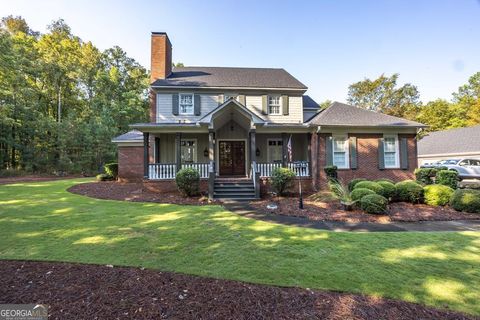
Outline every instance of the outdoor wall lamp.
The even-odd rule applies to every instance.
[[[256,150],[256,156],[259,157],[260,155],[260,150],[258,147]]]
[[[204,155],[204,157],[208,157],[209,155],[209,150],[206,148],[205,148],[203,153]]]

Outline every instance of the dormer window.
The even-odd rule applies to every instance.
[[[179,94],[179,114],[182,115],[193,115],[194,113],[194,99],[193,94],[185,94],[181,93],[183,94]]]
[[[281,107],[280,96],[268,96],[268,114],[273,115],[280,115],[281,113]]]

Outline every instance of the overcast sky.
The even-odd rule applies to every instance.
[[[363,1],[207,1],[126,1],[94,0],[90,1],[32,0],[1,0],[0,15],[22,15],[34,30],[44,32],[53,19],[63,18],[71,27],[74,33],[85,41],[89,40],[102,49],[117,45],[149,69],[150,31],[167,31],[173,45],[173,60],[191,66],[231,66],[284,68],[309,87],[308,93],[320,103],[325,99],[345,101],[349,84],[366,78],[374,78],[382,74],[400,73],[400,83],[409,82],[419,87],[423,102],[439,98],[450,99],[452,93],[472,75],[480,70],[480,4],[478,0],[423,1],[417,0]]]

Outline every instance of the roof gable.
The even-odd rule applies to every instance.
[[[221,88],[286,89],[299,90],[305,90],[308,88],[284,69],[264,68],[216,67],[175,67],[170,76],[165,79],[157,79],[150,85],[153,87],[193,87],[206,88],[210,87]]]
[[[480,125],[463,128],[452,129],[441,131],[432,132],[422,138],[418,143],[418,154],[421,155],[448,154],[478,152],[480,153]]]
[[[376,112],[363,109],[353,106],[337,102],[335,102],[326,109],[322,111],[309,121],[308,123],[313,125],[328,126],[348,126],[371,127],[414,127],[421,128],[426,126],[420,123]]]
[[[262,124],[266,122],[255,114],[233,98],[230,98],[222,104],[217,107],[198,120],[198,123],[202,124],[211,123],[215,115],[220,112],[226,107],[232,104],[236,105],[236,110],[244,114],[249,117],[256,124]]]

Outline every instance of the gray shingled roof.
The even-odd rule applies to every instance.
[[[303,102],[303,109],[314,109],[318,110],[320,107],[320,105],[316,102],[309,96],[308,95],[304,95],[302,96]]]
[[[477,126],[432,132],[418,141],[418,154],[421,155],[446,154],[465,153],[474,152],[480,152],[480,125]]]
[[[190,87],[232,87],[239,88],[243,87],[254,88],[279,88],[298,89],[307,90],[306,86],[286,71],[284,69],[264,68],[249,68],[227,67],[175,67],[171,75],[166,79],[158,79],[151,84],[153,87],[158,86],[162,86],[175,87],[179,86]]]
[[[131,142],[139,141],[143,141],[143,134],[141,131],[135,130],[131,130],[131,131],[116,137],[112,139],[112,142],[118,142],[133,141]]]
[[[426,126],[420,123],[376,112],[363,109],[353,106],[337,102],[335,102],[326,109],[321,112],[309,121],[309,124],[331,126],[349,126],[372,127],[416,127],[421,128]]]

